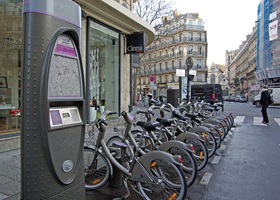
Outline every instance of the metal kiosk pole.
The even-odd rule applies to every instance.
[[[21,199],[44,199],[48,200],[61,199],[77,199],[81,200],[85,199],[83,150],[85,126],[85,97],[84,76],[80,53],[81,47],[81,7],[73,1],[67,0],[23,0],[23,39],[22,56],[23,62],[22,75],[23,81],[22,88],[22,120],[21,125],[22,129],[21,134]]]

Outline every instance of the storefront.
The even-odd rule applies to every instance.
[[[128,3],[124,4],[124,1],[106,0],[98,0],[94,1],[86,0],[76,0],[75,2],[81,6],[82,10],[82,33],[82,57],[84,70],[86,74],[87,99],[90,107],[90,100],[95,99],[97,110],[101,105],[105,104],[106,109],[117,111],[127,110],[130,100],[130,55],[126,53],[125,44],[126,46],[126,35],[138,32],[144,32],[147,46],[154,40],[154,28],[131,12],[133,0]],[[1,41],[0,48],[0,133],[15,132],[20,130],[21,67],[22,21],[22,0],[6,0],[0,2],[0,15],[1,19],[0,28],[1,28],[0,37]]]

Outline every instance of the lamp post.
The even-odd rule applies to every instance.
[[[186,99],[187,103],[189,102],[190,98],[190,80],[189,71],[193,66],[193,58],[189,56],[190,57],[187,57],[185,64],[186,64],[186,68],[187,84],[187,92]]]

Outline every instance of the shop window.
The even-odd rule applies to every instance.
[[[91,20],[90,22],[88,42],[89,42],[89,90],[90,98],[95,100],[97,103],[97,109],[104,104],[106,109],[114,111],[119,111],[120,83],[120,77],[119,73],[120,69],[120,34],[116,31],[98,23],[98,22]]]
[[[20,92],[21,84],[21,61],[22,27],[22,5],[20,1],[14,1],[8,0],[6,1],[1,1],[0,8],[1,18],[0,29],[1,27],[0,40],[0,80],[0,133],[13,132],[18,132],[20,129],[20,100],[21,90]]]

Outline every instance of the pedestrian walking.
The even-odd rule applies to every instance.
[[[145,95],[144,100],[144,105],[145,107],[148,106],[148,95]]]
[[[263,123],[267,125],[269,124],[268,114],[267,113],[267,109],[270,103],[271,103],[271,99],[270,95],[268,91],[268,86],[266,85],[264,85],[262,89],[260,101],[260,103],[262,106],[261,111],[263,118],[262,124]]]

